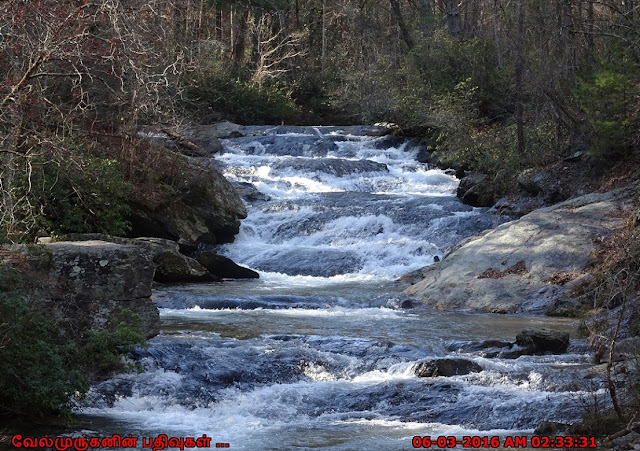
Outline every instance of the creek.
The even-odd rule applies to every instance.
[[[522,328],[543,326],[575,333],[577,324],[571,321],[538,317],[437,312],[409,300],[395,280],[403,274],[432,263],[460,240],[496,225],[496,218],[484,210],[462,205],[455,196],[457,180],[446,172],[416,162],[417,148],[396,138],[373,136],[369,127],[250,127],[252,135],[224,140],[224,153],[214,158],[225,175],[249,194],[248,214],[234,243],[216,247],[216,251],[260,273],[260,279],[156,288],[153,298],[161,312],[162,332],[134,357],[144,372],[123,374],[92,387],[85,406],[78,411],[87,424],[81,434],[118,434],[145,437],[161,434],[181,437],[206,435],[237,450],[304,449],[349,450],[411,450],[413,435],[506,435],[531,432],[542,421],[576,422],[585,414],[585,404],[598,387],[598,381],[588,379],[589,358],[583,343],[573,338],[568,354],[499,359],[458,351],[463,345],[487,339],[512,340]],[[462,376],[417,378],[414,366],[423,359],[461,355],[481,365],[482,371]]]

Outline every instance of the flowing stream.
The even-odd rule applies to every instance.
[[[158,288],[153,295],[161,313],[162,333],[135,357],[145,372],[122,375],[93,387],[81,414],[90,426],[83,433],[186,436],[206,435],[237,450],[314,449],[341,450],[411,450],[413,435],[503,435],[531,432],[543,420],[575,422],[585,413],[584,404],[599,381],[588,380],[588,359],[583,345],[573,338],[569,353],[561,356],[528,356],[515,359],[484,358],[478,353],[457,351],[467,344],[487,339],[513,340],[524,327],[545,326],[575,332],[576,323],[548,318],[435,312],[408,299],[395,280],[403,274],[434,262],[461,239],[496,225],[496,217],[460,203],[455,196],[456,179],[442,170],[430,169],[416,161],[417,148],[394,138],[370,136],[371,128],[301,127],[249,127],[254,136],[224,140],[224,154],[215,157],[217,166],[248,195],[248,215],[235,242],[215,250],[260,273],[260,279]],[[424,359],[458,355],[478,362],[483,371],[462,376],[423,378],[415,376],[415,365]]]

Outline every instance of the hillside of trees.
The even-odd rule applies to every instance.
[[[246,124],[295,123],[318,124],[392,122],[422,137],[432,149],[471,168],[494,174],[502,169],[515,170],[553,162],[576,151],[586,151],[595,158],[614,160],[628,156],[640,142],[640,9],[634,0],[543,0],[359,0],[169,0],[10,0],[0,3],[0,175],[0,239],[12,241],[29,241],[39,234],[99,231],[122,235],[127,229],[127,198],[152,190],[161,151],[138,139],[136,132],[143,125],[195,122],[206,123],[226,119]]]

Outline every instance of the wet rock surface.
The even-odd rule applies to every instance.
[[[388,172],[388,167],[384,164],[368,160],[358,161],[354,161],[336,158],[320,160],[307,158],[296,157],[281,161],[273,166],[277,169],[283,169],[288,168],[299,171],[302,170],[308,172],[321,172],[339,177],[354,174],[359,174],[375,172]]]
[[[265,255],[257,265],[257,269],[266,271],[284,273],[291,275],[298,275],[322,277],[330,277],[341,274],[352,272],[362,264],[361,260],[354,254],[348,251],[328,249],[307,249],[305,250],[294,249],[277,254],[270,257]]]
[[[203,266],[197,261],[181,254],[177,252],[160,252],[153,258],[157,265],[156,273],[154,279],[156,282],[165,283],[188,283],[211,282],[218,281],[221,279],[212,274]]]
[[[495,340],[490,339],[477,342],[452,342],[447,347],[449,351],[480,356],[485,358],[516,359],[521,356],[528,355],[563,354],[567,352],[570,342],[570,337],[569,333],[550,330],[545,328],[537,328],[533,329],[525,329],[517,335],[515,341]]]
[[[205,251],[200,253],[197,258],[197,261],[212,274],[219,278],[247,279],[254,278],[259,278],[259,274],[257,272],[245,267],[238,265],[228,258],[214,253]]]
[[[470,360],[458,358],[444,358],[442,359],[434,359],[425,361],[420,363],[416,366],[415,373],[419,377],[435,377],[442,376],[446,377],[469,374],[470,373],[482,371],[482,367],[476,363]]]
[[[538,354],[551,353],[558,354],[566,352],[569,344],[569,333],[556,332],[546,329],[527,329],[516,336],[516,344],[524,348],[529,353],[533,355]]]
[[[486,174],[470,172],[461,179],[457,191],[457,196],[466,204],[476,207],[489,207],[495,204],[496,198],[492,182]]]

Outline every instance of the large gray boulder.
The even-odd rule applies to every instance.
[[[158,334],[160,324],[158,311],[151,299],[151,287],[156,266],[150,253],[138,246],[94,240],[85,241],[46,243],[32,249],[22,246],[3,247],[3,253],[22,260],[25,286],[21,294],[31,303],[49,312],[54,319],[72,331],[107,329],[118,316],[126,308],[140,317],[139,329],[149,338]]]
[[[632,194],[624,190],[617,190],[606,193],[595,193],[575,198],[553,206],[537,210],[516,221],[510,222],[468,240],[452,251],[442,261],[419,271],[422,279],[404,291],[427,304],[439,309],[455,309],[501,313],[524,312],[543,312],[545,308],[565,293],[573,284],[555,284],[558,274],[573,274],[577,277],[586,271],[597,244],[624,225],[620,210],[627,207]]]
[[[245,218],[247,214],[244,204],[231,184],[216,168],[206,161],[175,154],[175,160],[183,169],[168,176],[161,183],[162,190],[155,198],[133,203],[131,215],[132,231],[130,235],[134,237],[147,236],[169,239],[178,242],[184,251],[194,251],[201,242],[211,244],[232,242],[240,227],[240,220]]]

